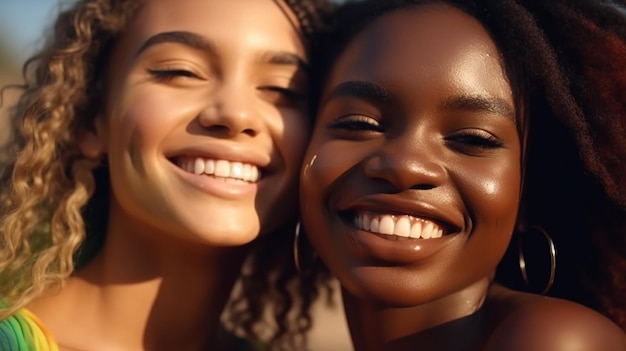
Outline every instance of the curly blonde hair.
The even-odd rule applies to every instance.
[[[78,265],[91,258],[103,239],[108,207],[109,182],[107,169],[100,167],[100,160],[89,159],[79,151],[78,142],[83,134],[94,129],[94,120],[104,107],[105,74],[114,44],[142,3],[135,0],[82,0],[58,16],[51,36],[44,49],[25,64],[23,69],[24,85],[18,86],[23,92],[11,115],[11,139],[2,146],[0,162],[0,320],[5,319],[45,291],[61,287]],[[264,313],[257,307],[271,300],[282,308],[273,314],[278,327],[270,338],[276,344],[293,344],[296,338],[310,327],[309,305],[317,295],[317,287],[312,287],[301,295],[302,304],[296,304],[289,291],[267,285],[260,291],[251,291],[246,283],[238,300],[255,308],[233,314],[231,319],[235,327],[243,325],[244,333],[255,338],[260,333],[252,326],[261,322]],[[297,16],[310,48],[317,28],[321,26],[333,7],[325,0],[284,1]],[[297,274],[280,260],[262,260],[263,256],[276,257],[276,253],[261,242],[251,253],[251,259],[266,263],[254,268],[254,277],[245,281],[265,281],[275,272],[282,277],[281,281],[298,281]],[[291,323],[287,311],[298,306],[294,321],[305,319],[308,323]]]
[[[24,79],[23,92],[12,114],[12,134],[3,151],[5,158],[1,167],[0,212],[0,295],[5,306],[0,312],[0,320],[5,318],[48,289],[61,286],[65,280],[74,270],[74,254],[85,239],[85,224],[81,213],[94,191],[95,183],[92,171],[98,162],[83,157],[77,146],[77,138],[90,128],[102,103],[99,98],[102,91],[101,76],[113,42],[137,7],[137,1],[105,0],[81,1],[70,11],[62,13],[57,20],[51,37],[45,49],[25,63],[23,73]]]

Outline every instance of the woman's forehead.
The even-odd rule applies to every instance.
[[[180,31],[192,32],[219,42],[228,43],[243,43],[251,47],[257,46],[272,46],[283,50],[302,51],[302,43],[294,25],[281,6],[273,0],[241,0],[233,1],[211,0],[150,0],[145,2],[135,18],[129,25],[128,33],[140,40],[145,40],[151,36],[161,32]]]
[[[329,81],[330,85],[350,80],[361,80],[372,81],[391,88],[395,85],[413,86],[415,90],[428,86],[434,86],[443,79],[450,81],[462,88],[481,94],[487,94],[505,100],[512,100],[512,94],[499,51],[485,28],[475,18],[456,8],[448,5],[437,4],[412,7],[394,11],[382,16],[366,27],[353,38],[336,62]]]

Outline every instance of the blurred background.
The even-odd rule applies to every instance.
[[[58,12],[61,5],[71,3],[67,0],[0,0],[0,67],[7,69],[12,69],[12,66],[18,65],[34,51],[39,43],[39,38],[50,24]]]
[[[61,6],[66,5],[71,2],[67,0],[0,0],[0,87],[13,83],[20,83],[19,75],[22,64],[42,43],[41,36],[50,25]],[[5,116],[7,108],[16,100],[17,92],[8,90],[3,96],[2,104],[0,108],[0,143],[6,138],[7,129],[5,125],[6,120]]]
[[[10,84],[20,83],[21,66],[43,43],[44,35],[50,28],[60,10],[69,6],[74,0],[0,0],[0,87]],[[334,298],[335,302],[339,302],[334,308],[330,308],[320,303],[314,307],[314,329],[311,336],[311,351],[347,351],[352,350],[340,302],[340,297],[337,286]],[[5,140],[7,131],[6,124],[6,116],[7,110],[16,101],[17,91],[9,90],[4,93],[2,103],[0,107],[0,143]],[[344,0],[334,0],[339,3]]]

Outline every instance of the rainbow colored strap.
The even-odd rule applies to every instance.
[[[59,351],[58,345],[51,334],[36,316],[26,309],[21,309],[10,317],[0,322],[0,351]],[[255,351],[268,350],[268,346],[261,343],[251,343],[243,339],[238,339],[237,351]]]
[[[22,309],[10,317],[0,322],[0,351],[60,351],[52,335],[38,319],[29,310]]]

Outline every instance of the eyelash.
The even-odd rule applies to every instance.
[[[165,82],[170,81],[176,78],[200,78],[199,76],[192,72],[188,70],[182,69],[171,69],[167,68],[165,69],[147,69],[148,73],[156,80]]]
[[[200,77],[194,73],[188,70],[182,69],[147,69],[148,73],[156,80],[160,82],[168,82],[176,78],[195,78],[200,79]],[[266,86],[259,88],[262,90],[274,92],[278,93],[283,96],[290,100],[298,101],[306,99],[306,95],[291,89],[275,86]]]
[[[459,147],[469,150],[492,150],[502,148],[504,144],[501,139],[486,131],[481,129],[465,129],[445,138],[446,141],[456,144]],[[371,117],[363,115],[345,115],[328,124],[329,128],[351,134],[354,133],[384,133],[386,130],[379,121]]]
[[[482,149],[494,149],[498,148],[503,147],[503,142],[499,139],[490,133],[483,130],[472,129],[469,129],[445,138],[446,140],[454,142],[460,144],[472,147],[476,147]]]
[[[367,116],[361,115],[345,115],[332,122],[328,126],[332,129],[341,129],[355,132],[360,131],[384,132],[385,130],[376,119]]]
[[[275,92],[285,97],[290,100],[304,100],[306,99],[306,95],[298,91],[287,88],[276,86],[264,86],[259,88],[261,89],[259,90],[263,90],[271,92]]]

